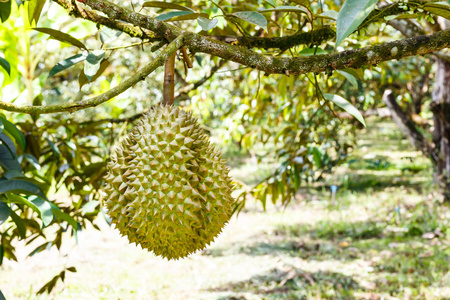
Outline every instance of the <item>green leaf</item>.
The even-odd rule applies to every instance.
[[[84,69],[84,73],[89,82],[91,82],[92,77],[93,78],[100,68],[101,61],[103,60],[105,54],[105,50],[95,50],[91,52],[90,52],[87,57],[85,63]]]
[[[56,145],[48,138],[46,138],[46,139],[50,146],[54,154],[59,158],[61,154],[60,153],[59,149],[58,149],[57,145]]]
[[[3,245],[0,244],[0,266],[2,265],[4,254],[4,250]],[[1,292],[0,290],[0,300],[5,300],[5,299],[2,293]]]
[[[10,215],[10,211],[11,211],[9,206],[4,202],[0,200],[0,225],[4,223],[9,217]]]
[[[50,202],[49,203],[52,209],[51,210],[54,216],[63,220],[67,222],[76,230],[78,229],[78,223],[69,215],[63,212],[54,204]]]
[[[13,193],[21,193],[29,195],[36,195],[42,197],[46,199],[45,195],[39,187],[33,183],[23,180],[15,179],[11,179],[9,180],[1,181],[0,184],[0,194]]]
[[[10,137],[3,133],[0,133],[0,144],[5,146],[8,150],[13,158],[14,158],[15,160],[17,151],[14,143],[11,139]]]
[[[39,209],[34,203],[30,201],[26,198],[15,194],[9,193],[11,194],[7,194],[6,196],[9,202],[14,203],[22,204],[27,206],[40,215],[41,215],[41,211]]]
[[[327,54],[328,52],[319,47],[318,46],[316,51],[316,48],[306,48],[301,50],[298,54],[302,56],[318,55]]]
[[[160,21],[167,21],[172,19],[173,18],[182,16],[191,14],[191,12],[189,11],[175,11],[167,13],[166,13],[159,15],[156,17],[154,18]]]
[[[333,10],[327,10],[329,11],[324,11],[324,12],[318,15],[317,16],[317,17],[329,19],[336,21],[338,17],[339,13]]]
[[[69,267],[65,269],[68,271],[73,272],[77,272],[76,268],[74,267]]]
[[[448,5],[444,2],[445,3],[428,3],[424,4],[423,9],[426,11],[438,16],[440,16],[449,20],[450,20],[450,6]]]
[[[2,116],[0,116],[0,118],[4,126],[4,131],[8,132],[15,140],[23,150],[25,150],[25,139],[21,131],[19,131],[15,125]]]
[[[18,229],[21,239],[25,239],[26,235],[26,227],[23,220],[12,210],[11,211],[11,217],[13,221],[16,225]]]
[[[3,247],[4,246],[0,245],[0,265],[1,267],[3,256]],[[0,300],[6,300],[6,299],[2,292],[1,291],[0,289]]]
[[[100,32],[100,39],[103,45],[111,42],[118,38],[122,33],[122,31],[119,31],[111,29],[107,27],[103,27],[101,31]]]
[[[43,221],[43,227],[47,226],[52,222],[53,218],[52,208],[49,202],[39,197],[38,197],[33,196],[29,198],[31,202],[32,203],[37,207],[40,213],[41,220]]]
[[[37,25],[42,9],[45,4],[46,0],[32,0],[30,1],[26,1],[28,4],[28,16],[30,24],[31,25],[33,25],[33,19]]]
[[[99,68],[96,74],[91,78],[91,82],[95,81],[97,78],[101,76],[101,75],[106,69],[110,64],[111,63],[107,60],[103,60],[101,63]],[[81,70],[79,76],[79,84],[80,90],[87,82],[88,84],[88,80],[85,74],[84,75],[84,70]]]
[[[351,74],[345,71],[341,70],[337,70],[336,72],[340,74],[346,78],[353,86],[357,88],[358,86],[358,84],[356,78]]]
[[[267,30],[267,21],[265,17],[261,13],[254,11],[243,11],[241,12],[236,12],[232,14],[231,15],[241,19],[245,21],[263,28],[266,32]]]
[[[9,17],[11,12],[11,0],[6,0],[8,1],[0,1],[0,19],[2,23],[6,21]]]
[[[203,17],[199,17],[198,19],[198,23],[204,31],[208,31],[212,29],[217,25],[218,21],[217,19],[211,19],[213,20]]]
[[[338,95],[332,94],[323,94],[324,98],[334,103],[338,106],[342,108],[357,119],[358,120],[366,127],[366,124],[363,117],[359,111],[348,101],[342,97]]]
[[[346,0],[344,4],[340,10],[337,20],[336,47],[347,37],[355,31],[358,27],[364,20],[373,10],[375,8],[378,1],[376,0]]]
[[[56,64],[50,71],[48,77],[50,77],[74,65],[85,60],[87,58],[87,54],[85,53],[81,53],[83,54],[78,54],[65,59]]]
[[[320,150],[316,147],[313,147],[313,156],[314,162],[319,169],[322,168],[322,154]]]
[[[38,161],[34,156],[29,154],[26,154],[24,155],[26,159],[30,164],[34,166],[35,169],[40,170],[41,168],[41,167]]]
[[[5,143],[3,143],[0,147],[0,165],[8,171],[4,176],[11,171],[16,171],[21,173],[22,169],[19,162],[16,157],[16,156],[11,153],[11,149],[7,147]],[[0,136],[4,136],[4,134],[0,132]],[[14,147],[14,143],[12,146]],[[8,138],[7,136],[4,137]]]
[[[49,28],[32,28],[35,30],[43,33],[48,34],[53,38],[61,42],[63,42],[68,43],[77,47],[81,49],[87,50],[86,46],[83,43],[77,39],[68,34],[61,32],[61,31]]]
[[[8,61],[1,57],[0,58],[0,65],[8,74],[9,76],[10,74],[10,65]]]
[[[2,121],[0,117],[0,133],[2,133],[4,129],[4,126]]]
[[[82,214],[87,214],[95,212],[96,207],[101,203],[98,201],[88,201],[82,208]]]
[[[142,7],[154,7],[159,8],[172,9],[184,11],[188,11],[195,12],[193,9],[180,5],[172,3],[161,1],[148,1],[143,3]]]
[[[201,15],[198,13],[190,13],[188,14],[187,14],[170,19],[170,21],[177,21],[192,20],[196,20]]]

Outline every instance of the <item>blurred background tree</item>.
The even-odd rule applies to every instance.
[[[192,111],[218,146],[229,149],[229,164],[233,163],[233,151],[249,153],[255,162],[269,162],[274,166],[265,179],[250,187],[238,181],[236,212],[244,208],[246,199],[256,198],[265,208],[267,201],[287,205],[303,184],[320,180],[345,160],[355,146],[364,116],[383,113],[392,117],[402,131],[432,162],[435,168],[435,179],[448,200],[450,165],[449,56],[446,50],[450,42],[448,23],[450,7],[447,1],[293,1],[266,0],[242,1],[133,1],[116,4],[92,0],[14,1],[0,1],[0,82],[1,88],[0,143],[0,219],[1,227],[0,264],[4,258],[16,260],[14,240],[21,239],[29,243],[38,240],[43,241],[30,255],[54,246],[61,247],[63,233],[74,235],[100,214],[109,220],[101,204],[101,186],[110,149],[140,116],[162,100],[163,74],[159,68],[171,51],[167,45],[180,36],[187,52],[178,56],[176,68],[176,105]],[[68,266],[40,291],[51,290],[58,279],[64,279],[64,271],[75,271]],[[144,74],[140,72],[152,63],[154,68]],[[187,60],[193,61],[193,68],[187,69]],[[124,89],[111,95],[117,85]]]

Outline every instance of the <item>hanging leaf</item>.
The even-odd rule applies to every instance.
[[[103,60],[100,65],[100,67],[95,75],[91,78],[91,82],[95,81],[98,77],[100,77],[102,73],[103,73],[110,64],[111,63],[107,60]],[[80,90],[87,82],[88,84],[88,80],[85,74],[84,75],[84,70],[81,70],[79,76],[79,82]]]
[[[8,61],[1,57],[0,58],[0,65],[8,74],[9,76],[10,74],[10,65]]]
[[[61,32],[61,31],[49,28],[32,28],[35,30],[43,33],[48,34],[53,38],[61,42],[63,42],[68,43],[77,47],[84,50],[87,50],[86,46],[83,43],[77,39],[68,34]]]
[[[265,17],[261,13],[254,11],[243,11],[241,12],[236,12],[232,14],[231,15],[250,23],[258,26],[261,27],[266,31],[267,31],[267,21]]]
[[[16,148],[13,141],[12,141],[10,137],[3,133],[0,133],[0,137],[1,145],[3,145],[8,149],[10,153],[12,158],[16,158],[16,152],[17,154]]]
[[[2,224],[9,218],[10,214],[10,208],[7,204],[0,200],[0,225]]]
[[[0,19],[2,23],[6,21],[9,17],[11,12],[11,0],[6,0],[8,1],[0,1]]]
[[[210,19],[203,17],[199,17],[198,19],[198,23],[204,31],[208,31],[212,29],[217,25],[218,21],[217,19]]]
[[[24,221],[12,210],[11,209],[10,214],[11,218],[16,225],[19,233],[19,236],[22,238],[20,239],[25,239],[26,235],[26,227]]]
[[[50,77],[74,65],[85,60],[87,57],[87,53],[81,53],[83,54],[78,54],[70,57],[61,61],[54,66],[50,71],[48,77]]]
[[[40,170],[41,168],[41,167],[38,161],[34,156],[29,154],[25,154],[24,156],[26,159],[36,170]]]
[[[78,230],[78,223],[69,215],[63,212],[54,204],[50,202],[49,203],[51,207],[51,211],[54,216],[69,223],[75,230]]]
[[[193,9],[180,5],[172,3],[161,1],[148,1],[143,3],[142,7],[154,7],[159,8],[172,9],[184,11],[188,11],[195,12]]]
[[[29,198],[31,202],[32,203],[37,207],[40,213],[40,216],[43,223],[43,227],[47,226],[52,222],[53,218],[52,208],[49,202],[39,197],[33,196]]]
[[[171,21],[177,21],[192,20],[196,20],[201,15],[198,13],[191,13],[173,18],[169,20]]]
[[[85,63],[84,70],[84,74],[90,83],[92,79],[98,71],[99,71],[101,62],[104,58],[105,52],[104,50],[95,50],[91,52],[90,52],[87,57]]]
[[[16,179],[12,179],[10,180],[0,181],[0,194],[13,193],[21,193],[29,195],[36,195],[46,199],[45,195],[39,187],[33,183],[23,180]]]
[[[100,39],[103,45],[111,42],[118,38],[123,32],[121,31],[114,30],[104,26],[100,32]]]
[[[37,206],[26,198],[15,194],[14,194],[11,193],[6,195],[8,202],[13,203],[21,204],[25,205],[29,207],[34,211],[40,215],[41,215],[41,212]]]
[[[33,0],[29,1],[25,1],[28,3],[28,16],[30,24],[31,25],[33,25],[33,19],[35,22],[36,25],[38,21],[42,10],[44,5],[45,5],[46,0]]]
[[[363,117],[359,111],[348,101],[342,97],[338,95],[332,94],[323,94],[324,98],[334,103],[338,106],[342,108],[357,119],[359,121],[366,127],[366,124]]]
[[[357,88],[358,86],[357,80],[356,79],[352,74],[345,72],[347,71],[340,70],[335,71],[340,74],[346,78],[353,86]]]
[[[440,3],[426,3],[423,5],[423,9],[426,11],[438,16],[440,16],[449,20],[450,20],[450,6],[448,5],[444,2]]]
[[[317,16],[317,17],[329,19],[336,21],[338,17],[339,13],[333,10],[327,10],[329,11],[324,11],[324,12],[318,15]]]
[[[96,207],[101,203],[98,201],[88,201],[82,208],[82,214],[87,214],[95,212]]]
[[[5,117],[1,116],[0,117],[0,118],[4,127],[4,131],[8,133],[14,138],[16,142],[22,149],[23,150],[25,150],[25,139],[21,131],[18,130],[16,126],[6,119]]]
[[[378,1],[376,0],[346,0],[339,13],[337,20],[336,47],[347,37],[355,31],[358,27],[364,20],[373,10],[375,8]]]
[[[166,13],[159,15],[156,17],[154,18],[160,21],[167,21],[172,19],[173,18],[191,14],[191,12],[189,11],[175,11],[167,13]]]

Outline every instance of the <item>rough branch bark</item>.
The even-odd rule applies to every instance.
[[[193,33],[186,33],[187,38],[185,46],[193,52],[201,52],[206,53],[239,63],[243,65],[261,70],[268,74],[302,74],[312,72],[318,73],[347,68],[358,68],[368,65],[375,65],[383,61],[402,58],[415,55],[421,55],[440,50],[450,46],[450,30],[444,30],[433,35],[427,36],[421,36],[409,39],[383,44],[362,49],[351,50],[329,55],[319,55],[307,57],[292,58],[284,57],[280,58],[268,57],[250,50],[246,48],[232,45]],[[168,41],[181,34],[181,29],[141,14],[129,10],[104,0],[81,0],[87,5],[106,14],[110,18],[127,22],[152,31],[159,36],[164,36]]]
[[[171,43],[154,59],[147,65],[139,70],[137,73],[130,77],[119,85],[100,95],[89,99],[70,103],[44,106],[18,106],[10,103],[0,102],[0,108],[8,111],[32,114],[44,114],[60,112],[72,112],[84,109],[89,107],[93,107],[105,102],[120,94],[138,82],[145,79],[147,76],[159,67],[163,65],[168,57],[180,48],[183,44],[184,35],[181,35]]]

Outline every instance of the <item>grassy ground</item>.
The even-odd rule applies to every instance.
[[[129,244],[101,220],[97,221],[103,231],[87,230],[80,235],[80,246],[62,248],[61,253],[51,250],[25,259],[32,246],[21,249],[20,263],[6,261],[0,272],[0,288],[8,299],[271,299],[450,299],[450,254],[449,207],[440,204],[438,197],[432,194],[431,173],[428,163],[401,138],[393,124],[372,121],[347,164],[341,167],[322,184],[302,190],[299,201],[293,203],[285,210],[271,206],[263,213],[259,205],[251,205],[228,225],[223,233],[211,247],[186,259],[178,261],[167,261]],[[235,163],[231,174],[241,180],[254,182],[270,173],[270,164],[257,169],[250,158],[243,158],[241,163]],[[34,293],[64,267],[77,267],[77,273],[67,272],[65,282],[58,282],[52,294],[38,297]],[[335,205],[331,203],[328,185],[337,183],[339,187]]]

